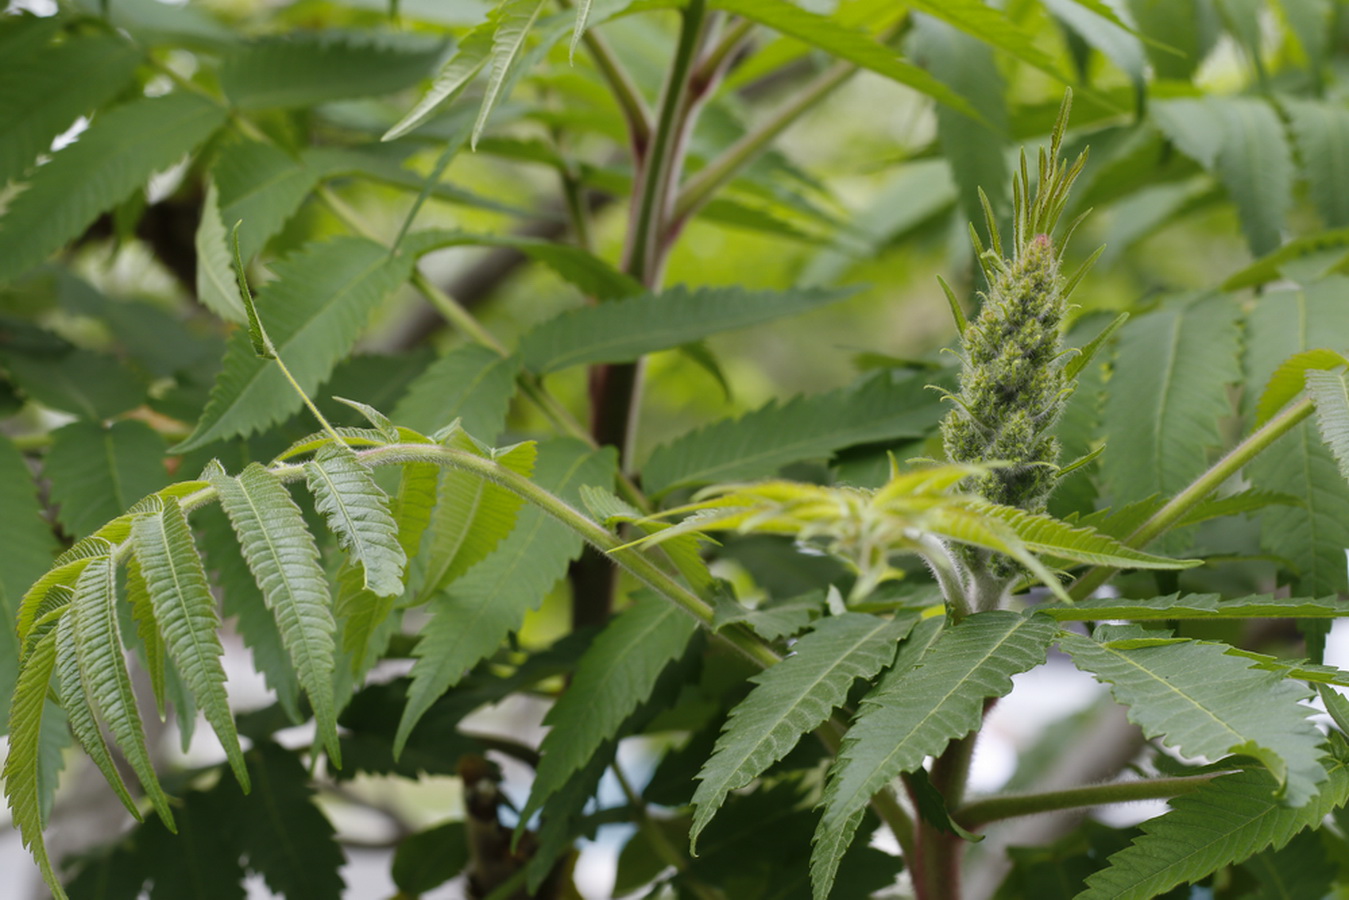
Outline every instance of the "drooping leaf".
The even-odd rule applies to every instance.
[[[1194,791],[1171,800],[1171,812],[1142,824],[1143,835],[1129,847],[1110,857],[1109,866],[1087,878],[1088,889],[1077,896],[1076,900],[1148,900],[1179,884],[1199,880],[1222,866],[1238,862],[1268,847],[1278,850],[1305,828],[1318,824],[1331,810],[1349,801],[1349,775],[1342,760],[1331,760],[1328,766],[1330,776],[1317,795],[1302,807],[1290,807],[1279,802],[1276,781],[1266,770],[1254,769],[1220,777]]]
[[[14,824],[57,900],[65,900],[65,895],[52,867],[42,832],[45,821],[42,782],[44,778],[40,745],[45,715],[58,708],[45,702],[55,666],[57,633],[52,631],[36,644],[26,657],[20,671],[9,715],[9,743],[3,770],[5,791]]]
[[[439,107],[455,98],[485,66],[492,47],[496,23],[493,18],[471,30],[460,42],[453,55],[442,65],[430,88],[410,111],[383,135],[382,140],[387,141],[396,139],[418,127]]]
[[[658,495],[680,487],[769,475],[789,463],[826,456],[841,448],[866,442],[922,438],[946,410],[920,376],[905,378],[883,373],[848,388],[766,405],[737,419],[713,423],[656,448],[643,469],[643,483],[650,492]]]
[[[257,309],[275,348],[305,393],[311,393],[329,376],[338,360],[348,352],[374,309],[407,277],[413,261],[407,256],[391,256],[383,246],[361,238],[343,237],[309,246],[273,267],[278,277],[258,294]],[[288,417],[302,406],[302,398],[291,388],[275,362],[256,357],[244,329],[231,338],[223,366],[201,418],[192,435],[173,449],[182,453],[223,438],[249,434]]]
[[[69,34],[63,43],[48,45],[46,36],[35,33],[23,38],[28,45],[22,58],[14,49],[3,54],[8,63],[0,73],[0,185],[17,178],[51,147],[52,140],[74,123],[77,118],[99,107],[127,86],[140,57],[131,43],[111,34]]]
[[[1058,639],[1078,667],[1109,685],[1116,700],[1129,707],[1129,717],[1150,737],[1158,737],[1185,755],[1215,759],[1234,753],[1256,756],[1269,768],[1280,785],[1279,794],[1288,805],[1301,806],[1313,798],[1326,775],[1320,761],[1324,738],[1306,718],[1307,710],[1298,702],[1308,696],[1307,689],[1283,678],[1281,674],[1250,667],[1250,660],[1227,654],[1227,645],[1197,641],[1170,642],[1152,646],[1134,646],[1129,640],[1101,641],[1066,632]]]
[[[220,81],[225,92],[236,106],[245,109],[287,108],[300,107],[347,98],[386,94],[408,87],[429,74],[441,52],[442,44],[423,35],[362,32],[295,32],[262,38],[228,53],[221,62]]]
[[[1240,380],[1238,309],[1226,296],[1211,296],[1175,303],[1151,314],[1135,317],[1121,327],[1114,373],[1107,385],[1100,432],[1109,439],[1101,464],[1102,477],[1112,494],[1123,499],[1176,494],[1207,467],[1209,449],[1222,445],[1219,420],[1232,413],[1225,386]]]
[[[3,360],[12,381],[29,398],[53,409],[95,420],[109,418],[133,408],[146,400],[146,384],[110,354],[80,348],[58,355],[4,354]]]
[[[379,487],[368,470],[349,449],[331,445],[319,452],[305,467],[307,482],[314,496],[316,509],[325,517],[339,544],[363,573],[362,587],[380,596],[395,596],[403,590],[402,577],[407,557],[397,538],[397,527],[389,509],[389,498]]]
[[[1338,463],[1342,475],[1349,481],[1349,386],[1345,379],[1345,371],[1342,367],[1332,371],[1309,369],[1305,374],[1306,387],[1316,406],[1317,422],[1323,439]]]
[[[1246,467],[1246,475],[1255,487],[1294,496],[1301,507],[1272,507],[1262,514],[1260,547],[1293,563],[1297,576],[1295,592],[1312,596],[1349,589],[1343,548],[1349,547],[1349,525],[1342,513],[1349,500],[1349,490],[1340,474],[1333,455],[1316,432],[1314,423],[1304,422],[1275,442]],[[1269,292],[1260,298],[1250,316],[1246,333],[1246,397],[1256,398],[1284,362],[1296,354],[1325,345],[1327,336],[1349,334],[1349,309],[1341,302],[1347,281],[1334,277],[1305,290]]]
[[[158,97],[138,99],[99,115],[75,143],[55,154],[51,160],[35,172],[26,189],[11,202],[0,224],[0,282],[9,281],[40,263],[68,241],[78,236],[100,214],[123,200],[155,172],[169,167],[207,138],[226,119],[223,108],[193,93],[180,91]]]
[[[1106,620],[1161,621],[1172,619],[1317,618],[1336,618],[1349,615],[1349,609],[1334,596],[1318,598],[1301,597],[1281,598],[1266,594],[1227,599],[1217,594],[1173,594],[1165,596],[1143,599],[1115,598],[1091,598],[1079,601],[1069,606],[1040,606],[1039,610],[1059,621],[1097,621]]]
[[[824,51],[833,57],[847,61],[912,88],[949,107],[970,115],[978,115],[967,101],[924,70],[908,62],[861,31],[839,23],[830,17],[811,12],[784,0],[714,0],[711,6],[759,23]]]
[[[519,352],[527,368],[542,374],[582,364],[627,362],[654,351],[673,348],[722,331],[743,328],[803,312],[847,296],[848,290],[796,289],[784,291],[749,291],[739,288],[703,288],[693,290],[680,286],[657,293],[646,293],[631,298],[572,310],[537,326],[522,338]]]
[[[666,666],[681,656],[698,627],[697,622],[676,605],[653,593],[644,592],[600,632],[579,662],[570,685],[543,720],[551,729],[540,746],[542,756],[528,801],[520,816],[523,823],[584,768],[602,746],[616,737],[624,721],[649,697]]]
[[[262,876],[270,889],[288,900],[340,900],[345,888],[340,870],[345,859],[330,822],[314,802],[316,793],[310,784],[309,774],[295,754],[265,740],[248,752],[248,770],[254,790],[246,799],[230,786],[216,789],[226,799],[228,814],[225,824],[234,842],[247,858],[247,869]]]
[[[238,538],[244,556],[267,605],[275,617],[285,649],[292,660],[299,682],[311,702],[318,725],[318,737],[340,767],[333,686],[335,625],[329,605],[328,584],[319,563],[319,553],[298,506],[276,476],[254,462],[237,477],[228,477],[217,464],[203,473],[216,490]]]
[[[472,131],[470,143],[474,148],[495,106],[508,93],[504,89],[509,77],[519,64],[524,53],[528,36],[544,6],[543,0],[505,0],[493,13],[497,21],[487,62],[488,78],[479,112]]]
[[[793,748],[802,735],[822,724],[845,699],[855,679],[871,677],[892,662],[900,641],[918,620],[913,613],[888,620],[852,613],[827,618],[792,646],[791,656],[750,679],[758,686],[732,710],[714,751],[697,776],[700,783],[692,799],[696,810],[690,834],[692,844],[723,803],[728,793],[745,786]]]
[[[401,751],[416,723],[437,698],[460,679],[471,666],[493,651],[520,622],[526,611],[537,606],[554,583],[565,575],[569,562],[581,551],[581,539],[533,506],[520,512],[514,529],[490,556],[478,563],[430,605],[431,618],[422,631],[412,672],[413,681],[395,742],[395,753]],[[568,439],[541,444],[533,481],[573,504],[579,504],[579,488],[584,485],[611,486],[615,464],[612,450],[596,451]]]
[[[899,774],[921,765],[926,756],[939,754],[950,741],[963,736],[979,726],[986,698],[1004,696],[1012,687],[1011,676],[1042,663],[1056,631],[1053,620],[1040,616],[1025,617],[1006,610],[975,614],[943,632],[927,649],[917,667],[897,665],[863,701],[855,721],[846,736],[824,792],[824,812],[817,829],[811,867],[815,898],[822,900],[830,894],[839,860],[847,848],[870,798]]]
[[[163,487],[168,479],[163,460],[165,449],[164,439],[143,422],[123,419],[106,428],[96,422],[80,421],[64,426],[53,433],[53,443],[47,457],[45,473],[52,483],[52,499],[59,504],[58,518],[69,533],[77,537],[84,537],[130,508],[140,498]]]
[[[174,821],[168,800],[153,768],[125,659],[116,606],[117,601],[115,565],[110,557],[100,557],[91,561],[80,574],[66,615],[74,619],[67,636],[58,631],[58,642],[64,636],[73,643],[75,657],[84,687],[99,718],[107,727],[165,824],[172,829]]]
[[[1334,369],[1349,364],[1349,360],[1342,354],[1332,350],[1321,348],[1296,353],[1278,366],[1262,392],[1256,409],[1255,426],[1263,425],[1288,403],[1303,392],[1309,371],[1321,369]]]
[[[1219,177],[1236,205],[1252,252],[1258,256],[1274,250],[1281,242],[1284,222],[1292,201],[1293,168],[1292,155],[1280,119],[1268,103],[1253,98],[1208,96],[1201,99],[1175,99],[1151,104],[1154,121],[1181,150]]]
[[[516,525],[523,499],[503,487],[468,472],[447,469],[441,476],[437,491],[438,501],[431,513],[428,538],[420,559],[424,569],[423,584],[417,596],[418,602],[425,602],[444,590],[492,552]],[[537,445],[528,442],[498,451],[486,451],[465,435],[455,434],[449,440],[451,447],[490,458],[505,467],[527,477],[532,473],[537,455]]]
[[[29,642],[37,639],[35,629],[45,614],[64,604],[70,598],[57,593],[58,588],[73,588],[79,576],[92,560],[112,553],[112,545],[106,540],[96,537],[91,537],[78,542],[54,561],[51,569],[39,578],[24,595],[20,603],[17,630],[24,654],[30,651]]]
[[[443,428],[456,418],[460,419],[465,432],[484,442],[494,442],[504,425],[510,401],[515,389],[515,377],[519,369],[517,357],[505,357],[479,344],[465,344],[450,351],[430,365],[411,385],[391,414],[394,421],[427,433]]]
[[[158,514],[137,517],[131,529],[134,549],[154,611],[154,617],[168,654],[189,689],[196,704],[213,727],[241,784],[247,789],[248,777],[225,690],[225,675],[221,660],[224,652],[217,634],[219,621],[208,581],[185,517],[177,501],[169,499]]]

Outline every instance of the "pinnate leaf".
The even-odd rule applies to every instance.
[[[125,199],[155,172],[169,167],[202,142],[225,121],[225,109],[190,92],[181,91],[153,98],[142,98],[100,114],[74,144],[55,154],[49,163],[39,168],[0,220],[0,282],[9,281],[44,261],[49,255],[84,231],[98,215]]]
[[[758,685],[730,714],[714,752],[698,774],[699,785],[692,800],[696,810],[690,834],[692,844],[731,792],[745,786],[794,748],[801,736],[822,724],[845,700],[854,680],[870,678],[893,661],[898,644],[913,626],[918,616],[910,614],[887,620],[856,613],[827,618],[792,646],[791,656],[750,679]]]
[[[217,466],[209,467],[205,475],[215,489],[234,529],[244,557],[279,628],[282,641],[294,665],[301,686],[310,699],[318,726],[318,737],[340,767],[333,686],[335,626],[331,611],[327,580],[319,564],[319,553],[298,506],[276,476],[254,462],[237,477],[229,477]]]
[[[951,740],[964,736],[980,726],[985,699],[1006,695],[1012,688],[1011,677],[1042,663],[1056,632],[1053,620],[1041,615],[1023,616],[1006,610],[973,614],[940,634],[915,667],[897,665],[863,701],[856,720],[846,736],[824,792],[824,812],[817,829],[812,864],[812,879],[816,900],[828,897],[841,858],[871,797],[897,775],[920,766],[926,756],[939,754]]]
[[[1320,760],[1324,738],[1306,718],[1308,711],[1298,702],[1308,696],[1307,689],[1283,678],[1281,674],[1252,667],[1251,660],[1229,654],[1227,645],[1196,641],[1163,642],[1139,647],[1127,639],[1101,641],[1065,632],[1059,641],[1078,667],[1109,685],[1117,701],[1129,707],[1129,719],[1140,725],[1148,737],[1157,737],[1187,756],[1217,759],[1234,753],[1257,756],[1275,776],[1285,802],[1295,807],[1308,803],[1326,776]]]
[[[379,596],[391,597],[401,593],[406,555],[398,540],[396,524],[390,512],[388,497],[376,483],[368,470],[349,448],[330,445],[305,464],[306,477],[318,511],[324,516],[339,543],[362,572],[362,587]]]

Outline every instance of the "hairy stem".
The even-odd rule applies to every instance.
[[[1311,415],[1315,406],[1310,398],[1303,398],[1287,407],[1248,436],[1154,514],[1123,541],[1126,546],[1139,550],[1175,525],[1188,512],[1239,470],[1281,437]],[[1097,566],[1084,573],[1069,589],[1069,594],[1075,601],[1088,597],[1118,570],[1108,566]]]
[[[1175,797],[1198,789],[1225,772],[1210,774],[1151,779],[1085,786],[1041,793],[1003,795],[974,801],[960,808],[953,816],[964,828],[976,829],[996,821],[1061,810]]]

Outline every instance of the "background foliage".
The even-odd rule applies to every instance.
[[[1349,402],[1343,365],[1349,337],[1349,114],[1344,77],[1349,14],[1334,0],[912,0],[718,0],[244,3],[73,0],[0,17],[0,610],[0,696],[10,731],[5,777],[13,818],[42,863],[42,825],[51,821],[55,869],[72,897],[243,897],[245,872],[287,898],[341,896],[344,843],[324,813],[344,801],[381,810],[388,784],[457,776],[464,792],[440,824],[393,817],[391,879],[410,898],[465,874],[479,896],[571,896],[577,841],[605,824],[630,823],[615,892],[652,896],[796,897],[811,894],[812,833],[816,896],[868,896],[900,883],[935,898],[911,841],[966,860],[969,893],[1002,897],[1325,896],[1345,889],[1346,723],[1330,694],[1331,737],[1310,723],[1303,699],[1349,676],[1322,663],[1325,636],[1348,588]],[[893,559],[908,577],[859,590],[856,572],[779,534],[722,533],[701,555],[689,528],[650,551],[617,548],[665,525],[643,514],[680,507],[700,487],[786,475],[837,498],[888,483],[894,458],[940,458],[941,388],[956,387],[956,331],[936,276],[971,318],[988,284],[969,243],[1011,234],[1017,149],[1046,142],[1067,86],[1075,97],[1065,155],[1091,147],[1064,218],[1093,210],[1064,254],[1067,273],[1106,248],[1073,297],[1068,343],[1098,342],[1056,427],[1065,463],[1081,460],[1048,503],[1074,529],[1013,516],[983,538],[931,519],[932,534],[1081,567],[1072,605],[1021,603],[942,626],[942,593],[918,560]],[[966,798],[944,773],[984,710],[1054,646],[1110,687],[1141,733],[1098,710],[1058,725],[1022,759],[1010,786],[1040,799]],[[1005,818],[1137,797],[1106,793],[1046,799],[1070,772],[1111,780],[1132,763],[1173,809],[1135,830],[1057,818],[1038,847],[1005,848]],[[54,826],[88,812],[56,789],[88,756],[141,824],[80,844]],[[270,706],[231,716],[220,655],[238,636],[270,691]],[[547,705],[545,738],[460,723],[508,696]],[[201,714],[225,750],[207,762],[171,763],[168,731],[190,741]],[[500,790],[498,764],[509,759],[533,770],[518,816]],[[952,483],[890,487],[902,503],[950,504]],[[660,754],[645,781],[617,763],[620,745]],[[234,226],[265,337],[232,265]],[[884,818],[908,859],[867,845]],[[1205,565],[1153,569],[1142,548]],[[1082,761],[1123,733],[1110,759]],[[902,773],[904,811],[885,787]]]

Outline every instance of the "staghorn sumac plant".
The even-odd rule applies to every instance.
[[[1335,4],[1167,2],[800,4],[789,0],[445,4],[237,6],[70,0],[0,16],[0,594],[5,796],[47,893],[78,898],[236,898],[262,887],[287,898],[410,897],[979,898],[1322,897],[1344,890],[1349,715],[1328,626],[1345,615],[1349,434],[1343,137],[1344,12]],[[978,745],[997,741],[989,711],[1019,699],[1038,670],[1069,680],[1069,664],[1102,686],[1095,705],[1036,736],[1003,786],[978,777]],[[1138,826],[1084,814],[1140,799],[1169,804]],[[267,689],[253,705],[226,674],[247,655]],[[209,727],[220,752],[181,757],[169,745]],[[586,877],[613,840],[622,842],[611,882]],[[936,269],[955,324],[931,325]],[[344,817],[353,806],[387,825],[374,837]],[[81,842],[78,824],[121,822]],[[520,720],[474,715],[504,703]]]

